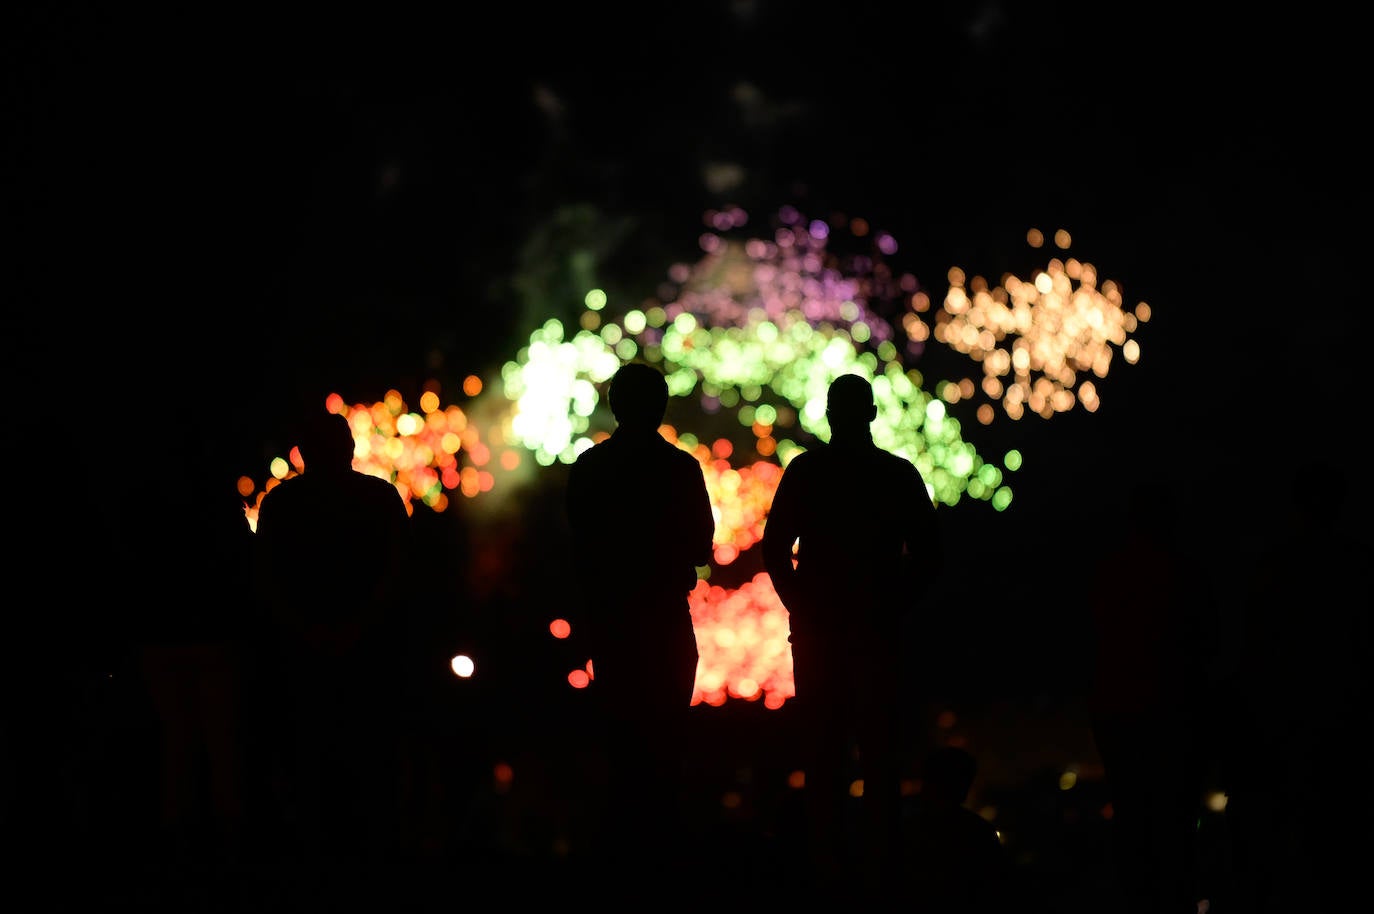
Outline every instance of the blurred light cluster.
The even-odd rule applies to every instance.
[[[740,553],[761,541],[767,513],[782,473],[781,466],[761,460],[745,467],[733,468],[725,458],[703,460],[706,483],[716,514],[717,523],[714,542],[714,560],[717,565],[725,566],[733,563]]]
[[[1095,266],[1072,258],[1054,260],[1027,281],[1009,273],[991,289],[981,276],[968,280],[960,268],[949,270],[949,287],[932,333],[935,339],[983,364],[983,376],[978,388],[991,402],[999,402],[1006,415],[1017,420],[1028,412],[1047,419],[1079,405],[1093,413],[1100,405],[1095,379],[1106,378],[1117,346],[1128,364],[1139,359],[1139,345],[1128,336],[1150,319],[1151,309],[1144,301],[1127,311],[1118,286],[1110,280],[1100,282]],[[949,402],[974,394],[971,380],[947,387]],[[989,425],[995,414],[990,402],[979,406],[978,421]],[[1033,230],[1027,240],[1034,248],[1043,245],[1043,234]],[[1059,247],[1068,248],[1070,237],[1061,231],[1054,240]],[[925,340],[926,326],[909,325],[909,332]]]
[[[896,250],[896,240],[880,232],[865,253],[840,256],[828,251],[833,227],[784,208],[771,238],[732,239],[712,231],[699,238],[704,256],[694,264],[674,264],[660,299],[615,312],[602,289],[588,291],[576,330],[552,318],[530,336],[530,343],[502,368],[503,389],[516,408],[511,426],[540,464],[570,463],[614,424],[599,393],[621,363],[639,358],[662,367],[672,396],[697,400],[703,421],[725,416],[727,421],[712,423],[728,443],[734,466],[762,461],[784,466],[801,447],[802,433],[828,438],[824,401],[830,383],[841,374],[858,373],[872,380],[880,414],[872,429],[876,443],[911,460],[923,472],[935,501],[952,506],[968,495],[1005,509],[1012,497],[1001,467],[984,459],[961,435],[961,425],[926,387],[922,373],[906,363],[918,358],[930,329],[913,311],[907,311],[904,348],[895,343],[901,335],[881,314],[899,300],[921,301],[914,276],[895,277],[882,258]],[[708,224],[734,230],[746,224],[743,212],[707,213]],[[677,442],[689,451],[697,450],[696,432],[683,431]],[[872,234],[863,220],[851,220],[847,229],[860,238]]]
[[[769,237],[741,235],[748,216],[735,207],[706,213],[699,261],[672,265],[657,297],[617,308],[603,289],[587,290],[575,323],[549,317],[500,371],[499,385],[469,375],[462,384],[467,406],[442,405],[437,382],[428,384],[416,411],[394,390],[370,406],[331,394],[325,408],[348,417],[356,436],[355,469],[393,481],[412,513],[417,502],[442,513],[452,494],[511,497],[542,468],[569,463],[615,428],[604,393],[619,366],[637,358],[661,367],[676,403],[693,403],[691,428],[662,427],[663,436],[701,461],[717,522],[713,564],[726,567],[759,542],[781,471],[809,437],[829,438],[824,405],[829,384],[841,374],[859,374],[871,380],[879,413],[872,427],[875,444],[908,458],[919,468],[937,505],[954,506],[965,498],[989,502],[999,512],[1013,501],[1007,475],[1021,466],[1022,455],[1013,450],[994,463],[979,454],[948,407],[982,394],[977,421],[990,425],[995,401],[1011,419],[1098,407],[1095,379],[1105,378],[1117,347],[1131,364],[1140,356],[1130,334],[1149,317],[1149,306],[1124,309],[1119,288],[1086,262],[1056,258],[1026,281],[1008,273],[996,287],[953,267],[941,307],[931,316],[931,299],[911,275],[894,273],[885,260],[897,251],[896,239],[856,218],[827,223],[786,207],[776,214]],[[733,590],[708,584],[709,569],[690,598],[700,657],[694,701],[717,705],[733,697],[778,706],[793,694],[787,614],[764,573]],[[928,382],[916,364],[932,341],[981,363],[983,378]],[[238,481],[251,527],[264,493],[304,468],[296,447],[275,461],[261,490],[248,476]],[[581,688],[591,681],[590,663],[568,679]],[[1037,248],[1046,240],[1034,230],[1027,240]],[[1067,249],[1069,236],[1060,231],[1053,242]],[[847,254],[831,247],[842,234]]]
[[[717,587],[700,580],[689,598],[692,616],[697,635],[698,667],[692,703],[719,706],[729,699],[762,700],[768,708],[776,709],[795,694],[789,638],[789,616],[766,573],[760,573],[737,589]]]
[[[338,393],[330,393],[323,407],[348,419],[355,440],[354,469],[392,482],[413,514],[415,500],[440,513],[448,507],[449,493],[455,491],[470,498],[491,490],[494,484],[492,451],[464,410],[455,405],[441,406],[436,388],[422,394],[419,412],[411,411],[401,394],[393,389],[380,402],[348,405]],[[277,485],[305,470],[298,446],[292,446],[287,456],[271,460],[267,481],[260,487],[247,475],[238,480],[238,492],[245,500],[245,512],[251,529],[256,530],[256,521],[262,498]],[[507,471],[515,469],[522,457],[518,451],[503,449],[499,462]],[[480,390],[480,382],[470,377],[467,388]]]

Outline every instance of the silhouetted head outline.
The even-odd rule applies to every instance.
[[[633,428],[657,428],[661,423],[666,411],[669,393],[665,378],[659,370],[645,363],[632,362],[622,366],[613,377],[609,390],[609,404],[618,424]]]
[[[355,444],[350,424],[344,416],[325,411],[309,414],[303,426],[298,446],[306,471],[313,469],[351,470]]]
[[[876,418],[876,407],[871,384],[868,380],[858,375],[849,374],[837,377],[828,388],[827,401],[827,417],[832,433],[844,434],[856,432],[866,432],[870,423]]]
[[[966,800],[977,774],[977,762],[974,756],[962,748],[950,745],[932,750],[925,758],[922,767],[922,794],[929,797],[941,799],[960,805]]]

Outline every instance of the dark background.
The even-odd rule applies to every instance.
[[[895,263],[939,297],[950,265],[995,279],[1008,269],[1026,276],[1049,255],[1025,246],[1027,228],[1071,230],[1073,249],[1157,315],[1140,333],[1142,363],[1118,367],[1102,386],[1102,412],[1022,422],[1013,441],[1028,455],[1006,537],[1087,531],[1132,477],[1165,473],[1188,493],[1187,534],[1216,556],[1221,583],[1262,538],[1266,493],[1301,464],[1321,497],[1339,497],[1356,482],[1344,456],[1359,419],[1350,407],[1361,333],[1353,318],[1364,186],[1344,14],[1318,4],[1272,11],[1203,11],[1187,5],[936,3],[899,11],[882,3],[704,3],[653,12],[630,6],[485,7],[433,15],[374,6],[351,11],[118,12],[79,7],[20,8],[6,33],[18,287],[11,339],[25,421],[14,424],[42,516],[79,517],[115,532],[195,514],[214,478],[261,474],[289,445],[292,417],[333,390],[368,403],[394,387],[414,403],[424,380],[439,379],[448,398],[469,372],[489,379],[546,317],[527,290],[579,307],[565,261],[572,243],[597,251],[597,278],[630,296],[650,295],[671,261],[693,258],[704,209],[741,203],[756,230],[784,203],[815,216],[857,214],[898,237]],[[736,165],[742,180],[724,192],[706,186],[716,163]],[[49,457],[52,438],[32,418],[62,427],[60,456]]]
[[[1357,531],[1358,379],[1366,172],[1350,14],[1323,4],[1213,11],[1186,4],[761,2],[588,6],[473,5],[440,14],[397,8],[142,10],[21,5],[5,31],[11,247],[9,448],[20,547],[12,578],[37,594],[16,615],[17,671],[51,670],[77,654],[97,670],[123,645],[140,606],[174,607],[215,590],[196,577],[198,544],[216,538],[223,480],[255,475],[289,446],[293,416],[331,391],[368,402],[396,387],[413,402],[429,377],[455,395],[463,375],[492,376],[550,313],[532,313],[530,286],[558,290],[569,240],[598,250],[597,275],[629,295],[651,294],[669,262],[694,259],[704,209],[738,202],[759,230],[778,206],[861,216],[898,237],[896,264],[939,294],[952,265],[992,278],[1044,265],[1023,241],[1028,227],[1071,230],[1073,249],[1156,313],[1140,331],[1142,363],[1118,366],[1101,386],[1103,410],[1022,423],[1017,443],[1030,458],[1008,515],[952,511],[950,552],[980,586],[960,594],[968,622],[989,641],[978,668],[949,671],[987,704],[1078,688],[1080,642],[1064,635],[1054,612],[1079,573],[1062,559],[989,571],[988,552],[1073,541],[1089,552],[1108,540],[1120,493],[1139,475],[1166,475],[1185,497],[1180,532],[1209,565],[1222,602],[1234,602],[1296,473],[1315,497],[1343,500],[1342,519]],[[739,168],[739,184],[714,190],[704,177],[720,162]]]

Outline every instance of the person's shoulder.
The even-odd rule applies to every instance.
[[[281,480],[264,494],[258,508],[257,533],[267,533],[269,539],[274,531],[294,529],[310,524],[324,498],[317,490],[316,481],[309,480],[306,475],[300,474]]]
[[[901,454],[880,448],[876,448],[878,454],[877,458],[888,471],[895,474],[899,474],[913,480],[923,480],[919,469],[912,460]]]
[[[904,455],[875,445],[874,450],[877,460],[881,461],[889,465],[903,469],[909,468],[913,470],[916,469],[915,464],[908,458]]]
[[[400,492],[390,480],[368,473],[353,471],[345,477],[340,477],[340,482],[350,487],[358,496],[380,504],[389,505],[394,501],[404,507],[404,500]]]
[[[394,483],[379,476],[355,471],[354,475],[357,480],[356,484],[369,489],[376,493],[379,497],[384,496],[390,498],[401,499],[400,492]]]
[[[264,494],[259,509],[260,513],[265,510],[276,510],[304,497],[305,490],[308,486],[303,475],[297,475],[279,481]]]
[[[994,823],[985,818],[973,809],[960,805],[958,809],[958,814],[968,829],[974,833],[996,837],[998,833]]]
[[[611,456],[610,438],[605,438],[579,453],[569,466],[571,471],[578,472],[597,467],[605,463]]]
[[[926,829],[942,834],[947,841],[953,842],[965,849],[972,847],[1001,848],[997,827],[975,811],[963,805],[945,807],[918,807],[921,822]]]
[[[353,470],[347,478],[358,480],[362,480],[361,485],[365,485],[380,489],[384,487],[394,490],[396,489],[395,485],[388,479],[370,472],[365,472]]]
[[[830,450],[830,445],[822,443],[818,443],[792,455],[785,467],[786,471],[791,472],[798,468],[804,469],[813,464],[825,460]]]
[[[665,459],[673,460],[685,467],[696,468],[700,468],[702,462],[694,454],[673,443],[662,438],[666,451],[667,456]]]

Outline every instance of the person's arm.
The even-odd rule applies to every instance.
[[[714,540],[716,525],[714,512],[705,478],[704,469],[694,460],[695,468],[693,478],[694,493],[693,502],[696,506],[696,513],[693,522],[693,531],[692,542],[694,557],[693,563],[695,567],[707,565],[712,561],[714,550]]]
[[[774,587],[785,607],[794,607],[797,599],[796,572],[793,562],[793,548],[798,538],[798,513],[793,500],[800,495],[795,493],[797,476],[795,463],[783,473],[773,497],[766,520],[761,545],[763,561]]]
[[[917,594],[928,592],[942,572],[943,545],[940,539],[939,522],[934,502],[928,492],[924,479],[913,464],[909,476],[909,484],[902,515],[906,525],[904,536],[908,580]]]
[[[574,562],[579,569],[585,570],[583,563],[587,557],[590,544],[594,539],[587,528],[591,513],[596,507],[590,503],[589,484],[586,479],[586,465],[580,461],[574,463],[569,467],[564,500],[564,511]]]
[[[695,458],[684,452],[679,452],[669,464],[666,482],[668,487],[664,504],[669,525],[663,547],[666,551],[662,557],[668,561],[663,573],[689,593],[699,581],[697,569],[710,563],[713,559],[715,527],[715,517],[702,466]]]
[[[394,485],[387,481],[387,491],[378,488],[378,501],[386,506],[389,534],[386,539],[387,552],[382,574],[377,575],[374,604],[383,612],[389,611],[395,600],[403,598],[407,558],[411,551],[411,516],[404,499]]]

